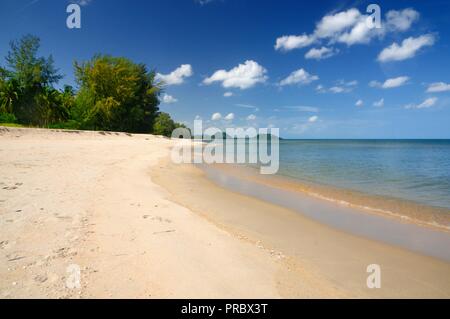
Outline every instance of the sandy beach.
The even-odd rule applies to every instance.
[[[450,298],[450,264],[445,261],[340,231],[285,208],[222,188],[207,178],[203,171],[190,165],[173,165],[168,158],[173,141],[162,137],[115,133],[44,130],[0,127],[0,298],[405,298]],[[371,264],[380,264],[382,271],[382,288],[367,289],[367,266]],[[81,269],[81,288],[70,289],[67,284],[71,264]]]

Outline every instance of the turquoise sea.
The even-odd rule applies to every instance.
[[[280,140],[280,169],[278,174],[300,180],[345,189],[357,191],[372,195],[386,196],[413,201],[425,205],[446,208],[450,208],[450,140]]]

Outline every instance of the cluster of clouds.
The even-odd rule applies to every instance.
[[[348,10],[326,15],[317,23],[315,29],[311,34],[291,35],[285,35],[276,39],[275,50],[286,52],[297,49],[318,45],[320,47],[314,47],[305,53],[305,58],[320,60],[329,58],[339,53],[339,49],[334,47],[338,44],[344,44],[348,46],[352,46],[358,44],[368,44],[375,38],[383,38],[386,34],[396,32],[404,32],[410,29],[414,22],[418,20],[420,15],[416,10],[409,8],[400,11],[392,10],[387,12],[383,21],[381,21],[381,28],[375,28],[371,16],[361,13],[357,8],[352,8]],[[395,42],[380,52],[377,59],[379,62],[400,61],[413,57],[421,48],[433,45],[435,41],[435,36],[431,34],[427,34],[415,38],[411,37],[404,40],[399,44]]]
[[[222,116],[222,114],[218,112],[216,113],[215,113],[211,116],[211,120],[214,121],[218,121],[223,119],[223,120],[227,121],[231,121],[235,119],[235,114],[233,113],[229,113],[228,115],[224,116]]]
[[[189,64],[184,64],[167,74],[157,73],[155,78],[164,85],[169,86],[176,85],[180,85],[184,83],[186,78],[192,77],[193,73],[193,67]],[[163,104],[172,104],[177,102],[179,100],[168,94],[164,94],[162,100]]]
[[[401,77],[391,78],[386,80],[382,83],[377,81],[371,81],[368,86],[384,89],[390,89],[399,87],[408,84],[410,78],[406,76],[399,76]],[[423,102],[415,104],[408,104],[403,107],[406,109],[423,109],[430,108],[436,105],[439,99],[436,97],[427,97]],[[428,85],[426,93],[438,93],[450,91],[450,84],[443,82],[436,82]],[[384,98],[380,100],[373,103],[374,107],[384,107]],[[363,101],[361,100],[356,101],[356,106],[363,106]]]
[[[429,108],[435,105],[438,100],[439,99],[435,97],[432,97],[425,99],[422,103],[418,104],[409,104],[404,107],[407,109],[418,109]]]
[[[285,35],[276,39],[275,50],[283,52],[304,48],[309,48],[304,55],[305,59],[321,60],[330,58],[340,53],[339,44],[349,47],[359,44],[367,44],[376,39],[381,39],[391,33],[399,34],[409,30],[415,22],[419,21],[420,15],[416,10],[409,8],[402,10],[391,10],[385,14],[381,28],[374,28],[371,24],[372,18],[355,8],[344,11],[331,13],[326,15],[316,23],[314,30],[310,34],[290,35]],[[259,84],[266,84],[269,78],[267,69],[254,60],[248,60],[229,69],[219,69],[203,79],[201,84],[207,86],[219,83],[226,90],[223,95],[226,99],[237,95],[233,90],[247,90]],[[399,42],[394,42],[380,51],[376,60],[381,63],[406,60],[412,58],[423,48],[433,46],[437,37],[433,34],[429,33],[414,37],[410,36]],[[320,80],[319,76],[311,73],[303,68],[299,68],[275,83],[278,87],[307,85]],[[157,74],[155,78],[168,86],[183,84],[187,79],[193,75],[193,67],[189,64],[184,64],[167,74]],[[357,80],[350,81],[340,80],[328,86],[317,84],[315,92],[336,94],[352,92],[359,84]],[[411,83],[410,77],[403,75],[379,81],[375,79],[369,83],[370,87],[384,90],[398,88]],[[404,105],[404,109],[425,109],[436,105],[438,97],[429,97],[420,103]],[[443,82],[436,82],[428,85],[426,93],[436,93],[450,91],[450,84]],[[231,122],[236,118],[234,112],[226,115],[217,112],[212,114],[211,121]],[[302,129],[319,121],[319,117],[315,115],[305,119]],[[165,93],[162,98],[163,103],[168,104],[176,103],[178,99]],[[318,112],[318,108],[302,106],[295,109],[304,112]],[[381,98],[371,103],[375,107],[384,107],[386,99]],[[254,112],[258,112],[259,108],[251,105],[235,104],[236,106],[250,109]],[[253,113],[243,118],[248,121],[255,121],[258,117]],[[361,98],[354,103],[358,107],[363,107],[366,103]],[[198,3],[205,4],[211,0],[199,0]]]
[[[235,115],[234,113],[230,113],[225,116],[218,112],[214,113],[213,113],[211,117],[211,121],[218,121],[222,120],[228,122],[232,121],[235,119]],[[245,119],[248,121],[255,121],[257,118],[257,116],[253,114],[249,114]]]

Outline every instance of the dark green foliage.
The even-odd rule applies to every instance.
[[[17,121],[16,116],[15,118],[14,114],[8,113],[1,113],[0,111],[0,123],[16,123]]]
[[[155,120],[155,122],[153,128],[153,133],[156,135],[160,135],[168,137],[171,137],[174,130],[178,128],[188,128],[183,124],[174,122],[173,120],[168,113],[160,112],[162,113],[159,113]]]

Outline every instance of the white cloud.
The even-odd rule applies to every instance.
[[[387,89],[399,87],[404,85],[408,82],[410,78],[406,76],[401,76],[399,77],[387,79],[384,83],[381,83],[377,81],[371,81],[369,84],[369,86],[373,87],[377,87],[385,89]]]
[[[169,85],[178,85],[183,83],[185,78],[189,77],[193,75],[193,71],[191,65],[187,64],[183,64],[172,72],[168,74],[162,74],[158,73],[156,76],[156,79],[164,82],[164,84]]]
[[[314,38],[311,36],[305,35],[297,35],[299,36],[292,35],[288,36],[284,36],[277,38],[276,42],[275,47],[276,50],[285,51],[289,51],[295,49],[302,48],[310,45],[314,42]]]
[[[325,93],[326,91],[325,87],[322,85],[320,84],[316,86],[316,91],[320,93]]]
[[[338,86],[334,86],[330,88],[329,91],[333,93],[342,93],[346,92],[346,89],[342,87]]]
[[[340,84],[347,86],[356,86],[358,85],[358,81],[356,80],[349,81],[347,82],[343,80],[339,81]]]
[[[222,117],[221,113],[214,113],[211,118],[211,120],[216,121],[222,119]]]
[[[81,6],[86,6],[90,4],[92,0],[77,0],[75,3],[79,4]],[[34,2],[36,2],[40,1],[38,0],[36,1]]]
[[[317,116],[311,116],[308,120],[309,123],[313,123],[318,122],[316,121],[320,118]]]
[[[324,16],[321,20],[317,25],[314,34],[319,38],[332,38],[337,34],[354,25],[359,19],[361,15],[358,9],[353,8],[346,11],[339,12],[335,14],[329,15]]]
[[[247,60],[244,64],[240,64],[228,71],[224,70],[220,70],[216,71],[213,75],[207,78],[203,82],[204,84],[209,85],[215,82],[222,82],[222,86],[226,88],[239,88],[242,90],[250,88],[259,83],[264,83],[267,79],[267,75],[266,77],[267,70],[256,62],[251,60]]]
[[[359,100],[355,103],[355,106],[360,107],[364,105],[364,103],[361,99]]]
[[[408,109],[418,109],[429,108],[435,105],[438,99],[439,98],[433,97],[429,98],[428,98],[422,102],[423,103],[417,105],[413,104],[406,105],[405,108]]]
[[[320,93],[325,93],[330,92],[335,94],[342,93],[347,93],[352,92],[354,88],[358,85],[358,81],[354,80],[352,81],[338,80],[340,81],[336,81],[336,85],[332,86],[333,87],[327,88],[323,85],[319,85],[316,87],[316,91]]]
[[[229,113],[224,119],[229,121],[234,120],[235,116],[234,113]]]
[[[163,97],[163,103],[168,104],[170,104],[178,102],[178,100],[172,96],[167,94],[164,94]]]
[[[253,121],[257,118],[256,117],[254,114],[250,114],[247,118],[247,120],[252,121]]]
[[[386,23],[388,30],[395,31],[405,31],[409,29],[413,23],[419,19],[420,15],[418,12],[411,8],[408,8],[401,11],[392,10],[386,13]]]
[[[382,98],[382,99],[373,103],[373,106],[378,107],[383,107],[384,105],[384,98]]]
[[[383,83],[382,88],[386,88],[385,89],[389,88],[393,88],[401,86],[407,83],[409,79],[410,78],[406,76],[402,76],[400,77],[388,79]]]
[[[305,85],[303,84],[308,84],[319,79],[319,77],[315,75],[310,74],[302,68],[293,72],[286,78],[282,80],[279,84],[279,85],[283,86],[287,85],[300,84]]]
[[[442,82],[438,82],[430,84],[427,90],[427,92],[432,93],[439,92],[450,91],[450,84],[449,84]]]
[[[380,29],[370,28],[367,22],[367,16],[361,16],[359,20],[352,28],[352,29],[347,32],[341,34],[337,39],[337,41],[347,44],[349,46],[356,44],[366,44],[370,42],[374,36],[381,33]]]
[[[305,58],[308,59],[314,59],[318,60],[330,58],[331,57],[337,53],[337,50],[335,50],[332,48],[322,47],[318,49],[317,48],[313,48],[311,49],[305,54]]]
[[[378,62],[399,61],[407,59],[414,57],[417,52],[423,47],[427,46],[431,46],[434,44],[435,40],[434,36],[430,34],[426,35],[423,35],[416,38],[410,37],[402,41],[402,44],[394,43],[388,47],[382,50],[378,57]]]
[[[224,97],[232,97],[234,94],[231,92],[225,92],[224,95]]]

